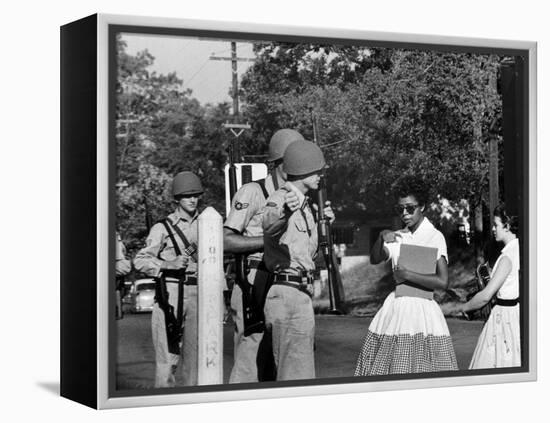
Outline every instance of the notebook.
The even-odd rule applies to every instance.
[[[409,244],[401,244],[398,264],[410,270],[418,273],[431,275],[436,273],[437,254],[438,250],[435,248]],[[433,299],[433,290],[428,289],[416,284],[409,282],[405,282],[396,286],[395,296],[398,297],[408,296],[429,299]]]

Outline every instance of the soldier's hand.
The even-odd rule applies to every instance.
[[[335,219],[335,215],[331,207],[331,203],[330,201],[326,201],[325,204],[324,213],[326,218],[328,218],[331,224],[333,223]]]
[[[286,193],[284,198],[286,206],[288,207],[291,212],[293,212],[299,209],[300,207],[300,203],[299,199],[297,195],[294,191],[291,191]]]
[[[397,237],[398,238],[402,237],[400,233],[388,230],[382,230],[380,234],[384,242],[388,243],[392,243],[397,241]]]
[[[115,264],[115,269],[117,277],[118,276],[123,276],[128,274],[131,270],[131,262],[128,260],[117,260]]]
[[[179,256],[174,259],[175,260],[168,261],[164,261],[162,265],[163,270],[164,269],[168,269],[177,270],[187,266],[188,258],[183,256]]]

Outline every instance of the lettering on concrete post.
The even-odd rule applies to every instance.
[[[223,239],[222,216],[213,208],[208,206],[199,217],[198,270],[198,385],[223,384],[223,379],[223,294],[224,281],[223,262]]]

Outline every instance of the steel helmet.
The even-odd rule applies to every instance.
[[[325,168],[326,164],[322,151],[315,143],[303,140],[305,141],[296,141],[289,145],[284,154],[283,159],[283,171],[289,175],[294,176],[305,176],[320,171]]]
[[[179,195],[202,194],[204,191],[200,180],[198,176],[193,173],[189,171],[184,171],[177,174],[174,178],[172,184],[172,193],[174,197]]]
[[[272,162],[283,158],[283,154],[288,146],[295,141],[304,140],[304,137],[298,132],[292,129],[284,128],[286,129],[281,129],[275,132],[271,138],[269,145],[268,161]]]

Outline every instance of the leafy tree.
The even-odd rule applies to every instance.
[[[193,171],[201,177],[205,191],[202,201],[203,205],[211,205],[223,212],[224,196],[223,167],[226,161],[226,135],[222,131],[221,124],[228,119],[229,106],[225,104],[203,107],[192,95],[192,91],[182,89],[182,82],[175,74],[161,75],[148,70],[154,62],[154,57],[145,50],[133,56],[126,53],[126,42],[120,37],[117,41],[118,61],[116,118],[117,122],[116,145],[117,179],[117,225],[130,251],[142,246],[150,224],[172,211],[174,206],[169,193],[170,181],[175,174],[184,170]]]
[[[487,190],[488,165],[487,139],[499,137],[501,100],[496,88],[499,58],[495,56],[392,49],[336,48],[330,50],[318,49],[322,54],[313,55],[317,49],[309,45],[272,45],[257,45],[258,61],[247,73],[242,84],[246,112],[253,124],[254,136],[264,141],[277,127],[294,126],[311,139],[311,110],[318,114],[321,130],[322,144],[330,164],[329,176],[333,184],[331,196],[342,210],[364,210],[366,214],[388,213],[392,200],[389,195],[391,183],[404,172],[421,174],[434,185],[434,192],[455,201],[465,198],[477,204]]]

